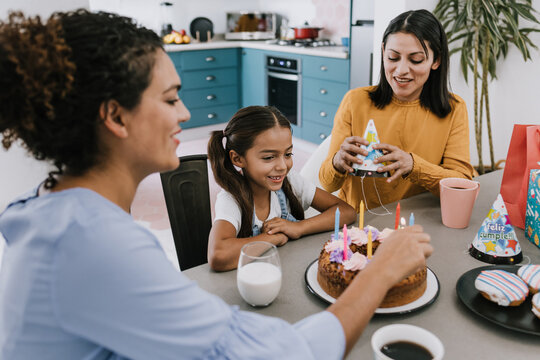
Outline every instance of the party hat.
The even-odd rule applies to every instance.
[[[520,245],[513,227],[510,222],[505,204],[501,195],[499,194],[483,222],[470,247],[469,252],[473,257],[482,261],[494,264],[516,264],[521,262],[523,257]]]
[[[378,135],[373,119],[370,119],[368,123],[364,134],[364,138],[369,142],[369,146],[361,145],[361,149],[362,148],[368,151],[368,155],[364,156],[360,154],[356,156],[364,161],[362,164],[353,164],[353,168],[354,170],[353,175],[360,176],[385,177],[389,177],[389,173],[387,172],[378,173],[376,170],[386,164],[380,163],[374,164],[373,160],[383,155],[382,150],[374,149],[373,146],[375,144],[379,144],[380,143]]]

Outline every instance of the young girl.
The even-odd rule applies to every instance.
[[[283,245],[290,239],[297,239],[304,235],[332,229],[335,223],[335,211],[339,206],[340,214],[340,225],[353,222],[356,216],[354,209],[345,202],[325,191],[318,188],[298,174],[290,171],[293,164],[292,155],[292,135],[290,123],[282,113],[274,107],[260,106],[252,106],[240,110],[233,116],[224,131],[214,131],[208,143],[208,153],[216,181],[223,189],[218,195],[215,206],[215,220],[209,236],[208,261],[213,269],[223,271],[236,268],[241,247],[246,243],[259,240],[267,241],[279,246]],[[312,218],[304,219],[304,212],[310,205],[322,213]]]

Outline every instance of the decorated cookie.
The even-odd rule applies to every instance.
[[[518,272],[518,276],[526,282],[528,286],[531,293],[535,294],[539,291],[540,287],[540,265],[524,265],[519,268]]]
[[[517,275],[501,270],[483,270],[478,276],[475,281],[475,287],[487,299],[496,303],[501,306],[519,306],[525,299],[529,292],[527,284]]]
[[[539,318],[540,318],[540,293],[537,293],[533,296],[532,301],[532,310],[535,315]]]
[[[534,315],[536,315],[536,317],[540,319],[540,293],[535,293],[537,294],[534,294],[532,302],[533,306],[532,310],[533,310]]]

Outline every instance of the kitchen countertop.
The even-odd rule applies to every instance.
[[[348,59],[349,55],[346,47],[340,46],[327,46],[314,48],[310,47],[306,48],[303,47],[287,46],[272,44],[267,44],[266,41],[235,41],[218,40],[214,41],[199,43],[194,42],[189,44],[168,44],[164,46],[167,52],[187,51],[198,50],[220,49],[227,48],[244,48],[291,53],[305,55],[319,56],[343,59]]]

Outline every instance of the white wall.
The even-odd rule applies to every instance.
[[[226,12],[231,12],[244,10],[249,11],[263,11],[274,12],[288,19],[291,26],[298,26],[307,21],[313,26],[325,26],[321,36],[329,37],[338,42],[342,36],[348,36],[348,22],[349,0],[211,0],[198,0],[170,1],[175,5],[168,7],[169,11],[165,12],[160,5],[161,0],[89,0],[90,8],[94,10],[103,10],[117,13],[135,18],[142,24],[154,30],[159,33],[162,22],[171,23],[176,30],[184,29],[189,33],[189,26],[192,20],[197,17],[205,17],[211,20],[216,34],[223,34],[226,30]],[[339,20],[333,21],[332,16],[343,13]]]
[[[515,124],[540,124],[540,103],[538,99],[538,82],[540,78],[540,52],[533,49],[531,53],[532,61],[524,62],[520,52],[512,45],[506,59],[500,60],[497,66],[498,79],[493,81],[489,87],[490,103],[495,160],[505,159],[507,152],[514,123]],[[380,49],[382,35],[389,21],[403,11],[424,8],[432,11],[438,2],[437,0],[377,0],[375,6],[374,49]],[[478,161],[474,131],[473,102],[473,83],[467,84],[464,79],[460,68],[458,55],[453,55],[450,62],[450,78],[451,90],[466,101],[469,112],[470,144],[471,162],[476,165]],[[485,165],[490,165],[487,131],[484,123],[483,150],[483,160]],[[374,79],[379,79],[380,51],[374,51]],[[540,33],[534,33],[530,37],[534,44],[540,47]],[[540,11],[540,0],[533,0],[532,3],[535,10]]]
[[[46,0],[48,1],[40,0],[4,0],[0,2],[0,18],[5,19],[7,16],[9,10],[22,10],[27,15],[39,15],[42,17],[48,17],[53,11],[65,11],[80,8],[89,8],[89,0]]]

